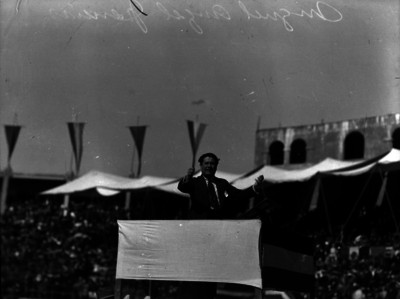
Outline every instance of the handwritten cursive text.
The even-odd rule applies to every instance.
[[[267,10],[263,12],[252,8],[250,4],[246,4],[241,0],[237,0],[237,4],[240,10],[248,20],[273,21],[277,21],[282,22],[284,28],[289,32],[295,31],[292,22],[294,17],[304,18],[305,17],[310,19],[317,18],[325,22],[334,23],[342,21],[343,17],[342,13],[335,7],[323,1],[317,1],[314,8],[307,10],[302,9],[298,11],[282,8],[272,11]],[[135,23],[144,34],[148,33],[148,28],[143,18],[148,14],[144,14],[142,5],[136,0],[130,0],[129,7],[124,11],[120,12],[115,9],[109,11],[99,12],[86,9],[77,10],[72,1],[66,7],[61,10],[51,9],[49,11],[52,17],[62,17],[66,19],[84,19],[88,20],[113,19],[119,21],[127,21]],[[215,4],[202,11],[185,8],[178,9],[170,7],[160,2],[155,2],[155,6],[158,12],[164,17],[166,21],[185,21],[195,33],[200,34],[205,33],[201,24],[202,20],[207,19],[231,21],[232,17],[230,12],[227,8],[220,4]],[[236,8],[233,6],[229,8],[231,11]],[[156,15],[153,10],[152,15]]]

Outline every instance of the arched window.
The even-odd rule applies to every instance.
[[[398,128],[397,128],[393,131],[392,136],[392,146],[393,148],[400,149],[400,127]]]
[[[280,165],[284,164],[284,145],[282,142],[278,141],[275,141],[270,145],[269,150],[270,165]]]
[[[297,139],[292,142],[290,150],[290,164],[298,164],[305,163],[306,161],[306,142],[302,139]]]
[[[353,131],[347,135],[344,141],[344,160],[361,159],[364,157],[364,143],[365,143],[363,134],[357,131]]]

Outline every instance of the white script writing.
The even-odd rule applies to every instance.
[[[280,12],[275,11],[271,13],[265,13],[264,15],[257,10],[254,10],[254,12],[250,12],[248,8],[243,2],[239,0],[238,4],[245,14],[247,15],[248,19],[262,19],[267,20],[269,19],[275,21],[281,20],[283,23],[286,30],[290,32],[294,31],[293,26],[289,23],[288,18],[293,15],[294,16],[313,18],[314,16],[319,18],[324,21],[331,22],[337,22],[342,21],[343,17],[339,10],[328,4],[324,2],[320,1],[316,2],[316,9],[311,9],[309,13],[308,13],[303,10],[299,13],[294,12],[290,12],[289,10],[282,8],[278,10]],[[329,13],[333,14],[333,17],[327,17],[325,13]]]
[[[274,11],[266,11],[263,13],[258,10],[253,9],[240,0],[237,3],[240,9],[248,19],[261,20],[280,21],[288,32],[294,32],[293,26],[290,22],[290,17],[306,17],[311,19],[318,18],[323,21],[332,23],[339,22],[343,19],[342,13],[336,8],[331,5],[321,1],[317,1],[315,7],[310,9],[309,12],[303,9],[298,12],[290,11],[285,8],[281,8]],[[143,6],[136,0],[137,7],[131,4],[125,11],[120,12],[115,9],[102,12],[94,11],[86,9],[76,10],[72,2],[67,7],[60,10],[52,9],[48,10],[53,17],[62,17],[66,19],[84,19],[88,20],[111,19],[119,21],[127,21],[135,23],[143,33],[148,33],[148,28],[144,20],[149,17],[140,13],[137,8],[143,11]],[[195,33],[203,35],[204,31],[200,24],[200,19],[209,19],[230,21],[232,18],[227,8],[219,4],[212,5],[209,10],[195,11],[185,8],[180,10],[173,8],[169,8],[160,2],[156,2],[155,5],[157,9],[167,21],[186,21]],[[152,13],[150,10],[150,17]]]

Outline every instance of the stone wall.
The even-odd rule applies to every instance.
[[[341,160],[345,158],[345,151],[349,152],[350,147],[345,148],[345,141],[357,136],[363,138],[363,154],[362,159],[368,159],[389,151],[392,147],[393,142],[392,138],[396,129],[396,136],[399,135],[398,130],[400,130],[400,114],[390,114],[388,115],[362,118],[336,122],[314,124],[301,126],[260,129],[256,131],[255,164],[257,166],[263,164],[271,164],[271,157],[270,146],[275,142],[282,142],[284,146],[284,165],[290,165],[290,155],[292,142],[297,139],[303,139],[306,143],[306,147],[307,157],[305,163],[316,163],[328,157]]]

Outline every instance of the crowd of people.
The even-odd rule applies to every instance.
[[[371,236],[358,236],[351,242],[346,243],[338,242],[331,238],[325,237],[316,237],[316,244],[314,258],[315,262],[316,294],[316,298],[325,299],[339,299],[343,298],[360,299],[400,299],[400,235],[392,233],[381,237],[381,241]]]
[[[10,205],[2,219],[1,282],[2,298],[16,298],[23,295],[45,294],[54,298],[87,298],[95,293],[97,289],[103,286],[112,284],[115,273],[115,262],[117,253],[118,231],[116,220],[119,216],[120,211],[117,207],[112,211],[99,208],[94,204],[83,205],[71,203],[68,208],[60,208],[60,204],[49,201],[36,200],[18,205]]]
[[[79,202],[71,201],[68,208],[62,208],[60,201],[40,198],[34,200],[10,204],[1,219],[1,298],[19,298],[23,297],[40,298],[94,298],[103,289],[113,289],[115,282],[115,272],[117,252],[118,232],[117,219],[128,219],[124,209],[118,205],[104,207],[99,201]],[[315,233],[315,275],[316,281],[315,294],[318,299],[349,298],[360,299],[365,298],[400,299],[400,236],[394,232],[388,234],[381,240],[367,236],[356,238],[350,242],[339,241],[334,237]],[[153,285],[153,298],[177,298],[177,283],[159,283]],[[136,282],[135,286],[134,297],[143,299],[149,292],[149,284],[144,282]]]

